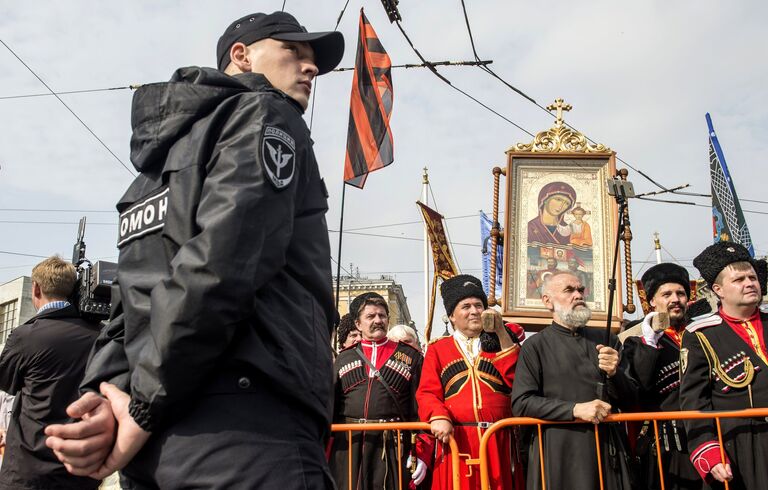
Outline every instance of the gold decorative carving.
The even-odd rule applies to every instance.
[[[591,144],[583,134],[565,125],[563,117],[563,111],[570,111],[573,107],[565,102],[560,98],[546,108],[551,111],[556,110],[556,118],[554,126],[548,130],[538,133],[532,142],[528,144],[520,143],[509,149],[507,153],[515,152],[552,153],[609,153],[611,149],[601,144]]]

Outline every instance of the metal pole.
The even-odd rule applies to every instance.
[[[430,301],[429,293],[430,289],[430,272],[429,268],[430,250],[427,228],[425,223],[423,232],[424,248],[423,258],[424,262],[424,312],[425,332],[432,326],[427,324],[430,319],[429,313]],[[428,206],[429,204],[429,195],[428,191],[429,181],[427,166],[423,168],[422,193],[421,202]]]
[[[343,222],[344,216],[345,196],[347,184],[346,185],[346,181],[343,186],[341,205],[341,210],[339,230],[339,238],[337,256],[337,263],[336,292],[335,296],[336,302],[335,307],[338,312],[339,305],[341,265],[342,242],[343,234]]]
[[[654,234],[654,245],[656,257],[656,264],[660,264],[662,260],[661,257],[661,248],[659,234],[660,233],[656,232]]]

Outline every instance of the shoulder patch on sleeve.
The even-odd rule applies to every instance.
[[[169,190],[168,186],[164,186],[143,197],[120,214],[119,219],[119,233],[117,247],[121,248],[131,241],[150,233],[161,230],[164,226],[166,218],[168,203]]]
[[[292,181],[295,172],[296,164],[295,140],[292,136],[282,129],[272,126],[265,126],[263,131],[262,140],[262,151],[261,160],[266,176],[276,190],[281,190],[289,186]]]
[[[686,326],[686,330],[692,333],[703,328],[718,325],[723,321],[721,317],[716,313],[702,317],[693,322]]]

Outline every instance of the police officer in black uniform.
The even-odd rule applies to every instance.
[[[309,131],[303,119],[314,77],[331,71],[341,60],[345,44],[339,32],[310,33],[286,12],[249,14],[228,26],[217,46],[218,69],[190,67],[177,70],[169,83],[144,85],[133,97],[131,159],[140,174],[119,201],[119,261],[110,322],[96,343],[82,388],[102,391],[117,422],[116,442],[102,464],[105,431],[108,424],[103,401],[90,392],[69,410],[75,415],[92,414],[77,425],[48,427],[49,443],[72,472],[97,476],[122,468],[124,488],[333,488],[322,447],[329,430],[332,398],[330,335],[333,317],[329,242],[326,223],[327,193],[314,156]]]

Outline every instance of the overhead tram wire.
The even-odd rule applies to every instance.
[[[82,213],[117,213],[117,210],[89,210],[67,209],[43,209],[21,208],[0,208],[0,212],[59,212]]]
[[[346,236],[346,234],[370,237],[381,238],[396,239],[401,240],[423,242],[422,238],[399,236],[377,234],[367,233],[353,232],[349,232],[345,230],[344,232]],[[479,248],[482,247],[478,244],[466,243],[460,243],[458,242],[454,245],[463,246],[475,247]],[[329,233],[339,233],[339,230],[335,230],[329,229]]]
[[[11,255],[29,257],[40,258],[44,258],[42,259],[48,258],[47,256],[43,256],[39,255],[22,253],[6,251],[0,251],[0,254],[4,254]]]
[[[530,136],[535,138],[535,135],[529,131],[476,98],[470,94],[456,86],[449,80],[437,71],[434,65],[425,59],[414,45],[405,31],[400,22],[399,15],[395,16],[390,14],[390,21],[395,23],[411,48],[424,65],[437,77],[453,89],[465,96],[495,115],[509,123]]]
[[[142,85],[129,85],[129,86],[105,88],[76,90],[51,93],[25,94],[21,95],[0,96],[0,100],[19,99],[41,97],[47,97],[57,95],[62,95],[79,94],[101,92],[110,91],[125,90],[127,89],[134,90],[140,87]]]
[[[535,105],[540,109],[551,115],[551,113],[548,109],[537,102],[532,98],[507,82],[486,66],[482,66],[479,68],[496,78],[508,87]],[[636,168],[621,158],[616,155],[616,159],[661,189],[668,191],[668,188],[658,182],[642,171]],[[468,17],[464,0],[461,0],[461,3],[473,52],[476,59],[479,60],[479,57],[476,51],[470,24]],[[595,144],[597,142],[582,132],[590,143]],[[563,123],[572,130],[578,131],[576,128],[567,123]]]
[[[310,135],[312,131],[314,117],[315,103],[317,96],[318,84],[318,80],[316,77],[314,84],[312,92],[312,101],[310,114],[309,129]],[[350,0],[346,0],[344,5],[339,14],[337,18],[336,24],[333,30],[337,30],[349,4]]]
[[[481,65],[479,68],[497,79],[509,88],[528,100],[533,103],[538,105],[534,99],[515,87],[499,76],[491,69],[485,65]],[[481,61],[476,50],[473,36],[464,0],[461,0],[461,3],[465,20],[473,53],[473,54],[477,62]]]
[[[133,177],[137,176],[106,144],[61,98],[58,94],[51,89],[51,88],[28,64],[20,57],[0,38],[0,42],[16,59],[46,87],[49,91],[91,134],[122,166]]]
[[[409,225],[422,224],[424,221],[414,220],[415,221],[401,222],[367,226],[349,229],[349,231],[359,231]],[[68,225],[79,224],[74,222],[50,221],[5,220],[0,220],[0,223],[11,224],[41,224],[64,225]],[[113,211],[98,211],[76,210],[61,210],[39,209],[15,209],[9,208],[7,209],[0,209],[0,211],[16,211],[39,212],[65,212],[82,213],[95,212],[104,213]],[[446,220],[451,220],[473,218],[477,218],[477,215],[474,214],[470,215],[463,215],[443,218]],[[117,226],[117,223],[95,222],[89,222],[88,225],[94,225]]]
[[[671,204],[684,205],[710,208],[713,206],[706,204],[696,203],[688,201],[675,201],[667,200],[645,197],[635,197],[640,200]],[[741,210],[745,213],[755,214],[762,215],[768,215],[768,212],[752,210]]]

